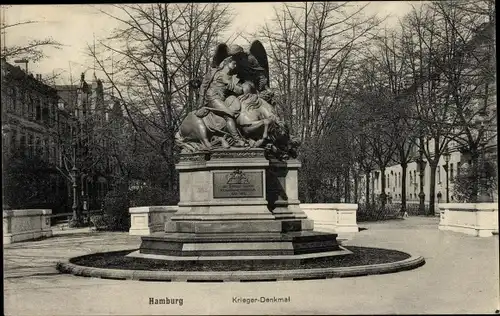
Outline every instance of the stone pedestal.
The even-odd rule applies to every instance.
[[[263,149],[231,149],[180,155],[180,162],[175,166],[179,172],[180,190],[180,200],[177,211],[165,225],[165,233],[143,236],[139,254],[157,254],[171,257],[224,256],[274,256],[300,254],[324,253],[339,250],[335,234],[317,232],[313,232],[313,223],[300,208],[298,197],[297,171],[301,164],[296,160],[284,162],[266,159]]]
[[[166,225],[165,232],[170,233],[195,233],[199,234],[214,233],[244,233],[281,232],[281,227],[267,207],[266,192],[266,171],[270,162],[264,157],[263,150],[253,150],[246,150],[216,151],[208,155],[203,153],[183,155],[176,168],[179,170],[180,194],[179,208],[177,212]]]
[[[440,218],[439,229],[453,231],[479,237],[488,237],[493,236],[494,232],[498,232],[498,203],[439,203],[438,207],[440,211]]]
[[[129,230],[129,235],[142,235],[140,236],[149,235],[155,232],[159,232],[164,230],[164,223],[170,220],[171,216],[178,210],[178,206],[153,206],[133,207],[129,208],[129,212],[131,221],[131,226]]]
[[[269,162],[269,166],[266,171],[266,194],[269,208],[277,220],[281,221],[282,231],[286,232],[291,231],[312,231],[314,227],[313,220],[307,218],[307,216],[300,207],[300,202],[298,198],[298,170],[301,166],[300,162],[296,160],[282,161],[271,159]]]
[[[44,237],[52,237],[52,232],[50,218],[52,211],[43,209],[28,209],[24,210],[9,210],[3,211],[3,244],[10,244],[16,242],[28,240],[32,240]]]

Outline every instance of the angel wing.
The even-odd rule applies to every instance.
[[[256,40],[251,43],[249,50],[249,53],[255,57],[262,68],[264,68],[267,79],[268,83],[269,81],[269,67],[267,53],[263,45],[259,40]]]
[[[228,47],[225,43],[221,43],[216,47],[214,55],[212,59],[211,67],[216,68],[217,68],[224,59],[228,57]]]

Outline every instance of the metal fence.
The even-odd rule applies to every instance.
[[[49,217],[51,221],[51,226],[58,224],[69,222],[73,214],[72,212],[66,212],[68,213],[51,214]],[[89,216],[96,215],[102,215],[104,211],[100,210],[92,210],[88,211],[83,211],[81,215],[85,218]]]

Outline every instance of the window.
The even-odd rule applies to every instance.
[[[8,108],[11,112],[15,112],[16,108],[16,97],[17,99],[16,92],[16,88],[13,87],[9,89],[8,104]]]
[[[401,182],[401,172],[399,172],[398,174],[399,184],[400,189],[402,187]]]
[[[24,116],[25,112],[25,100],[26,92],[25,90],[21,90],[18,102],[19,103],[18,110],[20,115],[23,116]]]
[[[30,95],[29,98],[28,107],[28,111],[27,115],[29,119],[33,119],[34,117],[34,100],[32,95]]]
[[[36,137],[35,140],[34,153],[36,156],[40,156],[42,152],[42,146],[41,139],[38,137]]]
[[[46,137],[43,141],[43,158],[44,160],[48,160],[49,159],[50,151],[49,139],[47,138]]]
[[[11,147],[12,149],[16,149],[17,147],[17,130],[13,130],[11,136]]]
[[[57,101],[55,99],[51,104],[50,115],[50,119],[49,121],[50,127],[54,127],[56,122],[57,105]]]
[[[29,135],[28,138],[28,144],[27,148],[28,152],[28,157],[32,157],[33,155],[33,150],[34,144],[33,135]]]
[[[450,176],[450,180],[453,181],[454,177],[454,171],[453,164],[450,164],[449,166],[450,170],[449,168]]]
[[[49,108],[45,106],[42,109],[42,119],[43,123],[47,124],[48,126],[49,122]]]
[[[37,121],[41,120],[42,116],[41,107],[41,102],[39,98],[38,97],[35,101],[36,118]]]
[[[20,151],[24,154],[25,154],[26,146],[26,136],[23,134],[22,133],[20,140]]]
[[[23,106],[23,111],[22,113],[23,117],[28,117],[29,115],[30,106],[29,108],[30,99],[30,96],[28,92],[29,91],[24,90],[24,94],[23,103],[22,108]]]
[[[47,146],[49,152],[49,156],[48,158],[50,163],[55,163],[55,146],[54,139],[53,137],[49,137],[51,138],[46,141],[48,141]]]

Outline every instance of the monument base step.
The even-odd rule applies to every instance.
[[[252,234],[232,233],[203,234],[181,233],[173,233],[157,234],[142,237],[139,253],[172,256],[192,257],[205,256],[284,256],[319,253],[335,251],[341,250],[337,241],[337,234],[309,231],[295,231],[297,232],[277,233],[256,233]]]
[[[339,250],[314,253],[309,254],[287,255],[274,255],[262,256],[258,255],[248,256],[199,256],[195,257],[187,256],[174,256],[168,255],[148,254],[142,253],[138,250],[126,255],[127,257],[148,259],[155,260],[186,262],[205,262],[222,261],[220,262],[229,261],[242,261],[251,262],[256,264],[267,263],[275,263],[286,262],[287,264],[294,263],[301,264],[316,259],[337,257],[351,254],[353,252],[341,246]]]
[[[314,221],[309,219],[283,219],[281,220],[248,220],[244,221],[236,220],[199,220],[195,221],[191,220],[173,220],[165,223],[165,232],[170,233],[193,233],[197,234],[220,233],[232,233],[236,234],[243,233],[251,234],[256,233],[281,233],[303,231],[312,231],[314,227]]]

